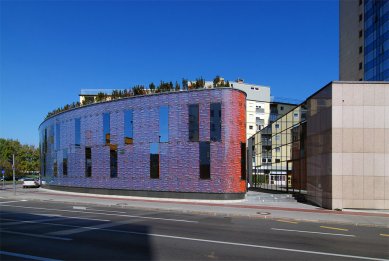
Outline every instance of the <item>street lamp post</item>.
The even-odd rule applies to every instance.
[[[14,191],[14,195],[16,195],[16,186],[15,171],[15,154],[13,154],[13,159],[12,157],[13,161],[12,167],[13,171],[13,181]]]

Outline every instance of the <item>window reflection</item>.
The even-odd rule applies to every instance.
[[[92,154],[91,149],[90,147],[86,147],[85,150],[85,176],[87,177],[91,177],[92,175]]]
[[[159,178],[159,144],[157,143],[151,143],[150,146],[150,178]]]
[[[62,167],[63,171],[63,175],[66,176],[67,176],[68,170],[68,153],[67,149],[64,149],[63,152],[63,159],[62,163],[63,165]]]
[[[199,105],[197,104],[193,104],[189,105],[189,141],[199,141]]]
[[[55,145],[56,143],[56,150],[59,150],[60,148],[60,125],[58,122],[56,125],[55,139],[56,141]]]
[[[103,113],[103,142],[106,144],[110,144],[110,113]]]
[[[126,110],[124,113],[124,143],[127,144],[132,144],[133,142],[133,111],[131,110]]]
[[[241,179],[246,180],[246,143],[242,143],[241,141]]]
[[[168,142],[169,136],[169,113],[169,107],[167,106],[161,106],[159,109],[159,142]]]
[[[117,177],[117,149],[111,149],[110,152],[110,177],[113,178]]]
[[[210,179],[210,143],[208,142],[201,142],[200,141],[199,146],[200,170],[200,178],[203,179]]]

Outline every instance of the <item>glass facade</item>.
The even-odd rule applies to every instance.
[[[252,176],[249,182],[254,187],[276,190],[287,191],[301,191],[306,189],[306,166],[305,151],[306,129],[306,105],[303,104],[284,115],[260,131],[252,137],[252,153],[253,157],[249,162],[252,167]]]
[[[364,23],[364,34],[365,38],[364,49],[364,80],[369,81],[389,81],[389,1],[375,0],[365,0],[364,13],[365,18]]]

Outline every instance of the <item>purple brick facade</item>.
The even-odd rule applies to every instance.
[[[134,191],[182,192],[211,193],[246,193],[246,182],[241,177],[241,143],[246,143],[245,111],[246,97],[243,92],[229,88],[216,88],[141,96],[94,104],[67,111],[46,120],[39,126],[42,164],[42,177],[51,186],[129,190]],[[210,142],[210,179],[200,179],[199,158],[199,142],[189,142],[189,131],[188,104],[199,104],[199,141],[210,141],[210,103],[221,103],[221,142]],[[150,179],[150,144],[159,142],[159,106],[169,106],[169,142],[159,144],[160,166],[159,179]],[[117,145],[118,169],[116,178],[110,178],[110,146],[105,144],[103,136],[103,113],[110,112],[110,143]],[[133,110],[133,144],[124,144],[124,110]],[[91,147],[92,153],[92,177],[85,177],[85,147]],[[75,118],[81,118],[81,146],[75,146]],[[64,176],[62,165],[64,150],[67,150],[68,160],[68,174]],[[60,128],[59,147],[57,147],[56,127],[58,123]],[[57,174],[54,173],[55,160],[57,164]],[[45,131],[47,131],[47,136],[45,141]]]

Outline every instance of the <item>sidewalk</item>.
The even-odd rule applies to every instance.
[[[301,221],[316,222],[339,223],[368,226],[389,227],[389,211],[368,211],[351,210],[337,211],[327,210],[314,206],[296,202],[289,194],[272,194],[261,192],[248,192],[244,200],[225,201],[217,200],[191,200],[148,198],[138,197],[105,195],[78,193],[49,190],[41,188],[37,189],[26,189],[18,188],[16,196],[14,194],[11,186],[7,186],[5,190],[0,190],[0,195],[3,201],[7,199],[47,201],[72,203],[81,206],[85,204],[134,208],[141,208],[153,210],[168,211],[175,211],[188,213],[229,216],[237,216],[253,218],[284,219]]]

